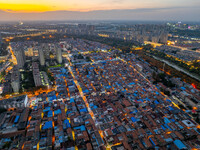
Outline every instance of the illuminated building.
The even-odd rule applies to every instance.
[[[19,69],[22,69],[24,66],[26,60],[25,57],[24,50],[20,48],[20,49],[15,51],[15,55],[17,60],[17,62]]]
[[[28,49],[28,56],[31,57],[33,56],[33,48],[31,47],[29,48]]]
[[[160,35],[160,43],[162,43],[166,44],[168,39],[168,33],[164,32],[163,31]]]
[[[19,75],[20,75],[19,71],[18,66],[14,66],[13,69],[13,71],[11,75],[11,85],[13,89],[14,93],[18,93],[20,88],[20,79]]]
[[[43,50],[41,48],[38,50],[39,54],[40,65],[44,66],[45,65],[45,61],[44,54]]]
[[[1,32],[0,34],[0,45],[1,45],[3,41],[2,39]]]
[[[23,96],[14,97],[14,98],[5,99],[0,101],[0,108],[6,108],[4,109],[15,108],[23,108],[27,106],[28,99],[27,95],[23,95]]]
[[[50,55],[50,49],[48,44],[44,44],[42,47],[45,59],[49,59]]]
[[[40,75],[38,64],[39,63],[33,62],[32,64],[33,72],[34,82],[36,87],[39,86],[43,85],[42,84],[42,81]]]
[[[57,61],[60,65],[62,62],[62,52],[61,48],[57,47],[56,50],[56,55]]]

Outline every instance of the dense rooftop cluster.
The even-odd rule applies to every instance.
[[[57,149],[55,150],[65,149],[69,150],[74,149],[95,149],[105,149],[120,150],[126,149],[130,150],[135,149],[164,149],[162,150],[173,149],[177,150],[186,149],[199,149],[200,133],[199,125],[193,119],[191,115],[182,110],[175,104],[173,100],[160,91],[158,87],[152,84],[153,79],[151,75],[153,70],[147,62],[138,59],[135,54],[131,54],[117,56],[120,50],[110,50],[108,46],[95,42],[69,39],[61,43],[62,50],[68,53],[63,56],[64,61],[67,62],[64,67],[55,67],[48,69],[55,80],[55,90],[48,92],[44,92],[29,99],[29,101],[21,100],[25,106],[31,106],[23,110],[17,107],[0,115],[1,120],[0,125],[0,148],[4,149],[8,148],[12,150],[19,149],[27,150],[46,149]],[[87,62],[84,58],[77,63],[74,59],[74,55],[81,55],[84,57],[89,57],[91,61]],[[92,47],[87,51],[87,46]],[[19,97],[12,100],[21,99]]]

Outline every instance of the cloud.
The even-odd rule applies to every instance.
[[[112,3],[123,3],[123,0],[112,0]]]
[[[50,11],[39,13],[14,13],[2,11],[0,11],[0,19],[1,21],[5,20],[6,21],[27,20],[177,20],[200,21],[199,17],[200,11],[199,7],[164,7],[162,8],[151,8],[129,9],[125,9],[103,10],[98,10],[85,12],[75,11]]]

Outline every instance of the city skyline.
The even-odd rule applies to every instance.
[[[29,20],[105,20],[155,20],[192,21],[200,21],[198,15],[200,12],[199,8],[200,2],[196,0],[189,1],[187,0],[178,0],[175,2],[171,0],[167,1],[165,0],[161,2],[157,0],[151,1],[148,0],[136,1],[125,0],[121,1],[117,0],[101,1],[97,0],[93,1],[89,0],[84,1],[84,2],[76,0],[72,2],[60,0],[56,1],[48,0],[29,2],[22,0],[16,0],[18,1],[10,0],[4,2],[0,0],[0,21],[8,21],[12,20],[15,21],[20,20],[24,21]]]

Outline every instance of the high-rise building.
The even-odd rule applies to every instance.
[[[38,53],[39,51],[39,55],[40,65],[43,66],[45,65],[45,61],[43,49],[39,48]]]
[[[26,107],[27,107],[28,101],[28,97],[27,95],[23,95],[21,96],[13,97],[8,99],[4,99],[0,101],[0,108],[6,108],[4,109],[14,108],[18,108],[22,109]],[[24,109],[25,111],[27,110],[25,109]]]
[[[50,48],[48,44],[44,44],[42,48],[43,50],[45,59],[49,59],[50,57],[49,58],[50,54]]]
[[[62,51],[60,47],[56,47],[56,55],[57,61],[60,65],[62,62]]]
[[[42,84],[42,80],[40,74],[38,63],[34,62],[32,64],[33,73],[34,81],[36,87],[39,86],[43,85]]]
[[[0,46],[3,42],[2,37],[0,32]]]
[[[11,78],[11,85],[13,89],[14,93],[18,93],[20,88],[20,75],[19,71],[18,66],[14,66],[12,71]]]
[[[166,44],[168,39],[168,33],[166,32],[162,32],[160,35],[160,43],[162,43]]]
[[[157,43],[159,42],[159,37],[157,36],[152,36],[151,39],[152,42]]]
[[[17,62],[19,69],[22,69],[23,68],[26,61],[24,51],[21,47],[20,49],[19,49],[15,51],[15,55],[17,60]]]

